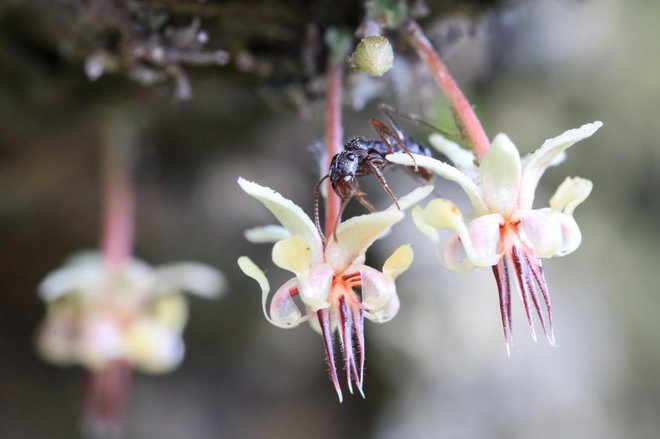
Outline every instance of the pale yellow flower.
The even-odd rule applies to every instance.
[[[549,342],[554,344],[550,298],[539,258],[567,255],[577,249],[581,241],[581,233],[573,217],[574,209],[587,198],[592,188],[592,182],[579,178],[567,178],[559,187],[550,201],[550,208],[532,209],[536,186],[547,168],[563,159],[564,151],[579,141],[592,136],[603,124],[598,121],[566,132],[557,137],[545,141],[540,148],[521,159],[518,150],[506,134],[498,134],[477,166],[475,155],[437,134],[431,135],[430,142],[453,162],[454,166],[429,157],[413,155],[415,162],[409,155],[398,153],[386,157],[394,163],[424,167],[447,179],[458,183],[468,195],[474,210],[473,218],[466,223],[457,207],[450,200],[438,199],[430,201],[426,208],[416,207],[412,213],[416,226],[437,245],[441,242],[437,229],[449,229],[455,232],[439,252],[441,260],[447,268],[458,271],[481,267],[492,267],[497,281],[504,332],[508,351],[511,338],[510,274],[513,276],[523,301],[532,336],[536,340],[529,302],[534,304]],[[547,319],[540,307],[539,289],[548,314]]]
[[[185,349],[182,334],[188,316],[187,303],[181,292],[186,291],[205,298],[217,298],[224,287],[224,278],[218,271],[205,265],[191,262],[152,267],[137,259],[129,257],[117,271],[110,271],[99,253],[87,252],[74,256],[61,268],[48,275],[39,287],[39,295],[47,303],[47,314],[38,331],[38,347],[41,354],[47,361],[59,365],[80,365],[96,372],[115,360],[123,360],[136,369],[151,373],[167,372],[178,366],[183,358]]]
[[[383,211],[355,217],[340,223],[336,230],[336,239],[331,237],[325,245],[313,222],[300,207],[271,189],[240,178],[238,182],[241,188],[271,211],[283,227],[273,226],[248,230],[245,235],[255,242],[275,242],[272,252],[272,260],[278,267],[291,271],[296,275],[274,292],[268,313],[267,306],[270,286],[262,270],[246,257],[239,258],[238,263],[243,272],[257,281],[261,287],[263,312],[269,322],[281,328],[292,328],[307,320],[323,337],[332,380],[341,402],[342,394],[338,381],[334,357],[333,336],[337,335],[344,360],[348,386],[351,393],[353,381],[362,394],[364,365],[364,348],[363,321],[365,317],[373,322],[382,323],[394,317],[400,307],[394,282],[397,276],[406,270],[412,262],[413,252],[409,245],[400,246],[386,261],[381,272],[364,264],[366,251],[373,243],[404,217],[404,213],[393,206]],[[419,201],[431,192],[432,186],[417,189],[407,196],[399,199],[399,204],[403,209]],[[294,300],[297,296],[302,302],[303,312]]]

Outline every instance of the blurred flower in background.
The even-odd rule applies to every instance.
[[[135,258],[129,258],[116,271],[108,268],[98,252],[79,253],[68,260],[65,265],[47,276],[39,287],[39,295],[47,304],[47,314],[38,331],[38,348],[45,361],[62,366],[79,365],[89,370],[100,371],[115,361],[123,361],[131,367],[146,373],[165,373],[177,367],[183,359],[185,350],[182,334],[188,318],[188,308],[183,291],[208,299],[217,298],[224,287],[224,279],[218,271],[206,265],[188,262],[152,267]]]

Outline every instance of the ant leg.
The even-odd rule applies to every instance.
[[[454,138],[460,137],[460,135],[450,133],[432,124],[420,116],[412,113],[405,112],[385,103],[380,103],[378,106],[379,111],[385,114],[388,120],[395,128],[398,132],[398,127],[394,120],[393,115],[397,115],[398,116],[427,127],[438,132],[447,137]]]
[[[376,176],[379,182],[383,188],[391,198],[399,210],[401,209],[398,200],[394,194],[389,187],[383,174],[382,171],[369,160],[367,163],[370,168]]]
[[[359,203],[364,207],[371,213],[375,212],[376,211],[372,204],[367,200],[366,195],[365,193],[361,192],[360,193],[356,193],[355,196]]]
[[[400,149],[410,156],[413,162],[415,171],[419,171],[415,160],[412,154],[404,144],[405,140],[401,137],[402,135],[401,131],[397,129],[396,133],[391,130],[387,125],[377,119],[372,118],[371,121],[373,127],[383,141],[387,146],[389,154],[390,153],[398,152],[389,141],[393,138]]]

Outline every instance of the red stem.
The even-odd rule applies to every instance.
[[[105,149],[104,166],[104,201],[102,245],[102,252],[105,263],[111,269],[115,269],[123,264],[132,252],[132,247],[134,227],[134,197],[131,179],[131,160],[130,145],[118,144],[109,144]],[[122,139],[122,143],[127,140]]]
[[[131,138],[130,133],[123,132],[126,128],[110,121],[111,126],[103,158],[104,184],[103,193],[104,204],[103,209],[101,245],[104,264],[109,276],[113,277],[132,253],[134,226],[134,196],[131,178],[132,170]],[[125,361],[118,360],[108,364],[102,371],[89,371],[82,403],[82,423],[83,435],[96,438],[112,438],[120,436],[123,428],[125,409],[131,385],[131,368]],[[109,288],[103,293],[111,295],[117,292]]]
[[[120,437],[122,432],[126,404],[131,383],[131,369],[126,362],[118,360],[109,364],[102,370],[88,372],[83,396],[82,419],[82,429],[84,437],[109,439]]]
[[[476,153],[478,158],[482,158],[490,146],[488,138],[482,126],[473,109],[446,67],[417,23],[413,20],[407,20],[401,27],[420,57],[430,70],[435,80],[450,101],[456,122],[460,131],[467,139],[471,147]]]
[[[326,169],[329,169],[332,158],[342,150],[343,144],[342,115],[341,111],[342,103],[342,99],[343,65],[331,62],[328,67],[327,74],[327,102],[326,125],[326,135],[325,142],[327,150],[327,163]],[[325,229],[326,235],[331,234],[339,214],[340,204],[340,199],[335,193],[331,186],[329,178],[326,183],[327,185],[327,194],[325,200]]]

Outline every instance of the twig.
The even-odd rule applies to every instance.
[[[456,123],[460,132],[465,136],[478,158],[483,157],[490,145],[488,138],[482,126],[473,109],[446,67],[417,23],[413,20],[407,20],[402,24],[401,28],[420,57],[428,67],[437,83],[450,101]]]

